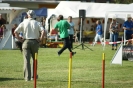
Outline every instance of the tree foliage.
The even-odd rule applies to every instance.
[[[133,0],[114,0],[115,3],[126,4],[128,4],[133,3]]]

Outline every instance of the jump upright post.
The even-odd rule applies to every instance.
[[[69,69],[68,82],[68,88],[71,88],[71,83],[72,71],[72,52],[70,52],[70,56],[69,63]]]
[[[37,53],[35,53],[34,66],[34,88],[36,88],[36,82],[37,70]]]
[[[105,53],[103,53],[102,56],[102,88],[104,88],[105,84],[104,85],[105,79]]]

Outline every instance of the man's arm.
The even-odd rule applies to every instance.
[[[25,39],[22,39],[19,35],[19,33],[15,31],[14,33],[16,38],[21,42],[25,41],[23,40]]]
[[[41,33],[40,39],[38,40],[42,41],[43,40],[46,33],[45,34],[45,30],[42,30]]]
[[[124,30],[128,30],[130,29],[126,28],[126,22],[124,22],[123,27]]]
[[[53,29],[54,30],[58,32],[58,23],[56,23]]]
[[[21,42],[25,41],[23,40],[25,39],[22,39],[19,35],[19,34],[22,30],[22,23],[20,23],[20,25],[15,29],[14,33],[16,38]]]
[[[59,30],[56,28],[54,28],[52,29],[58,32]]]

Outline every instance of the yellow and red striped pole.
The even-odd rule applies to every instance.
[[[68,88],[71,88],[71,83],[72,71],[72,52],[70,52],[70,56],[69,63],[69,69],[68,82]]]
[[[104,88],[105,84],[104,86],[105,78],[105,54],[103,52],[102,57],[102,88]]]
[[[34,66],[34,88],[36,88],[36,82],[37,70],[37,53],[35,53]]]

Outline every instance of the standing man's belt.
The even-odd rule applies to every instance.
[[[36,39],[24,39],[27,40],[38,40]]]

